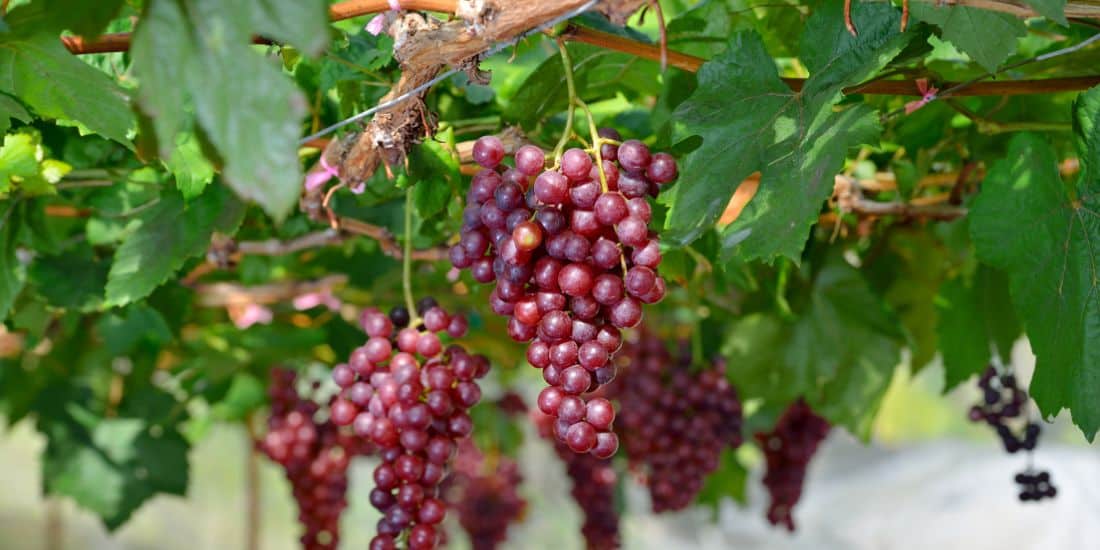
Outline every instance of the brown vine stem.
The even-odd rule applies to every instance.
[[[847,213],[854,213],[861,216],[876,217],[892,215],[908,218],[917,218],[944,221],[953,220],[966,215],[968,209],[948,203],[944,204],[949,198],[949,193],[938,199],[936,203],[923,204],[915,202],[889,201],[883,202],[869,200],[863,197],[859,184],[855,179],[839,175],[835,177],[834,190],[834,196],[841,211]]]
[[[863,197],[863,190],[886,191],[897,189],[893,173],[879,173],[874,180],[860,180],[842,175],[835,176],[833,198],[844,213],[854,214],[861,218],[875,218],[889,215],[907,218],[949,221],[965,215],[967,210],[952,203],[952,192],[914,198],[908,202],[896,201],[874,201]],[[756,172],[742,181],[731,198],[718,223],[719,227],[727,226],[738,218],[744,208],[755,195],[760,185],[760,173]],[[973,179],[980,179],[982,172],[979,166],[973,166],[967,171],[928,175],[917,183],[917,188],[923,188],[952,184]],[[835,221],[835,212],[822,215],[822,221],[829,222]],[[1063,173],[1070,173],[1071,167],[1066,167]]]
[[[79,36],[66,36],[61,38],[62,42],[71,53],[82,55],[86,54],[120,52],[130,49],[131,33],[112,33],[102,35],[94,40],[87,40]],[[351,0],[334,4],[329,7],[329,17],[333,22],[365,15],[384,12],[390,10],[388,0]],[[403,9],[413,11],[427,11],[453,13],[457,10],[457,0],[400,0],[399,4]],[[259,44],[271,44],[270,40],[257,36],[252,42]]]
[[[951,96],[996,96],[1041,94],[1065,91],[1076,91],[1088,89],[1100,83],[1100,75],[1093,76],[1024,80],[965,83],[947,82],[936,84],[942,89],[953,89]],[[584,27],[571,26],[561,35],[567,40],[585,43],[659,62],[661,53],[659,47]],[[878,80],[847,88],[843,93],[854,94],[913,96],[919,97],[924,94],[919,90],[916,80]],[[670,66],[696,73],[705,61],[701,58],[674,51],[668,51],[668,62]],[[796,92],[801,90],[805,83],[805,78],[783,78],[785,82]]]
[[[351,218],[335,216],[336,228],[330,228],[315,232],[287,241],[275,239],[222,244],[212,243],[207,262],[198,265],[180,281],[185,286],[194,286],[200,278],[220,268],[227,268],[239,262],[244,255],[279,256],[286,255],[318,247],[339,245],[356,236],[365,236],[377,242],[382,252],[390,257],[401,261],[405,253],[390,231],[386,228]],[[439,261],[447,258],[447,250],[444,246],[412,251],[412,259],[422,261]]]
[[[1100,84],[1100,75],[1079,77],[973,83],[952,92],[951,96],[995,96],[1041,94],[1065,91],[1080,91]],[[661,48],[588,28],[571,26],[561,35],[565,40],[586,43],[660,62],[662,53]],[[73,54],[86,54],[127,51],[130,46],[130,33],[105,34],[90,42],[78,36],[67,36],[60,39]],[[846,89],[845,94],[858,93],[876,95],[922,96],[914,80],[881,80]],[[330,17],[335,21],[388,10],[388,3],[382,0],[339,2],[330,7]],[[974,7],[1013,14],[1021,17],[1035,15],[1032,10],[1012,3],[998,0],[952,0],[951,5]],[[453,13],[457,7],[454,0],[403,0],[401,6],[407,9]],[[669,49],[665,54],[668,65],[695,73],[706,60]],[[1084,18],[1100,17],[1100,3],[1088,1],[1066,3],[1066,17]],[[805,79],[785,78],[785,82],[796,92],[804,86]],[[941,89],[957,88],[960,83],[946,82],[939,85]],[[255,38],[256,43],[269,44],[269,39]]]
[[[200,285],[195,288],[199,305],[203,307],[223,307],[250,304],[269,305],[287,301],[302,295],[320,292],[330,292],[347,284],[348,280],[347,275],[331,275],[317,280],[297,281],[285,281],[253,286],[245,286],[237,283],[223,282]]]
[[[89,41],[77,36],[62,37],[63,44],[74,54],[82,54],[119,52],[129,50],[130,40],[130,33],[104,34],[97,39]],[[329,9],[330,20],[337,21],[352,18],[358,16],[387,11],[390,7],[386,0],[353,0],[333,4]],[[1009,0],[923,0],[954,6],[972,7],[1012,14],[1021,17],[1031,17],[1039,15],[1030,8]],[[454,14],[458,9],[458,0],[401,0],[400,4],[403,9],[414,11],[430,11]],[[1100,3],[1095,0],[1075,0],[1065,3],[1065,13],[1067,17],[1079,19],[1100,18]],[[270,43],[264,39],[258,38],[259,43]]]

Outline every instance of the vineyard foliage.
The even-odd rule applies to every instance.
[[[469,179],[459,150],[477,136],[509,130],[550,151],[564,130],[570,97],[554,38],[538,33],[471,69],[447,78],[425,95],[421,116],[439,124],[436,133],[408,143],[407,157],[331,192],[332,215],[382,228],[373,237],[330,230],[326,217],[312,216],[302,192],[306,174],[317,171],[320,149],[299,139],[377,104],[402,75],[391,36],[365,31],[366,17],[330,22],[321,0],[14,0],[0,19],[0,364],[0,412],[8,424],[31,421],[47,442],[42,455],[43,492],[72,498],[115,529],[155,494],[186,495],[189,451],[217,422],[262,424],[269,368],[281,365],[306,373],[344,361],[365,340],[357,322],[362,308],[402,305],[402,266],[387,235],[430,253],[457,241]],[[576,95],[590,105],[596,122],[679,157],[680,177],[654,201],[651,228],[660,232],[668,297],[644,312],[649,328],[691,339],[697,358],[724,356],[727,376],[748,408],[747,429],[765,432],[787,406],[801,398],[830,423],[866,439],[897,368],[915,371],[942,359],[948,391],[996,361],[1008,364],[1014,341],[1025,335],[1038,361],[1029,391],[1047,420],[1066,410],[1090,442],[1100,426],[1100,88],[998,95],[919,97],[860,92],[864,82],[907,81],[944,91],[955,83],[1026,80],[1091,76],[1100,65],[1100,43],[1045,58],[1041,57],[1092,38],[1096,26],[1067,19],[1059,0],[1028,0],[1039,16],[1027,18],[977,8],[912,0],[904,31],[900,3],[852,1],[853,34],[848,33],[842,1],[663,0],[668,49],[704,59],[697,72],[596,44],[563,41],[573,61]],[[467,349],[491,357],[493,388],[541,383],[488,305],[490,289],[452,271],[444,253],[414,263],[413,291],[471,319]],[[659,48],[658,20],[651,12],[620,28],[593,12],[574,18],[569,25]],[[59,36],[133,32],[129,51],[73,56]],[[519,436],[496,412],[474,410],[475,438],[509,452]],[[745,473],[732,455],[726,456],[703,492],[704,501],[740,493]],[[403,221],[410,188],[414,231],[406,235]],[[588,137],[585,116],[578,109],[574,128]],[[336,139],[362,128],[351,124]]]

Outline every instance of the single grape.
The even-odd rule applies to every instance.
[[[501,140],[494,136],[483,136],[476,141],[473,147],[473,157],[476,163],[486,168],[495,168],[502,161],[505,154],[505,149]]]
[[[517,150],[514,156],[516,169],[527,176],[536,176],[543,170],[545,162],[545,154],[541,149],[536,146],[530,145],[524,145]]]
[[[628,172],[635,174],[639,174],[644,173],[651,161],[650,152],[647,146],[638,140],[627,140],[620,145],[617,152],[617,159],[621,167]]]
[[[575,148],[571,148],[564,152],[561,159],[561,169],[563,174],[568,178],[574,181],[581,181],[587,177],[592,166],[592,159],[585,151]]]

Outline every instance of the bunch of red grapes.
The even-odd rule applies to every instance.
[[[597,457],[592,454],[577,454],[553,435],[555,419],[536,410],[532,412],[532,416],[541,436],[552,441],[556,453],[566,466],[566,472],[572,483],[571,495],[580,508],[584,517],[581,532],[588,550],[610,550],[621,547],[621,538],[619,528],[619,513],[616,507],[615,498],[617,475],[610,459]]]
[[[294,371],[282,369],[272,369],[269,390],[271,405],[267,435],[256,444],[268,457],[282,466],[291,485],[299,511],[299,519],[306,530],[300,539],[304,548],[311,550],[337,549],[339,541],[339,521],[341,513],[346,506],[347,470],[351,456],[370,453],[370,445],[350,434],[341,432],[330,420],[318,421],[315,416],[320,407],[317,403],[301,396],[295,387],[296,375]]]
[[[470,439],[460,441],[453,471],[447,482],[446,496],[448,503],[457,511],[459,523],[469,536],[473,550],[493,550],[506,540],[508,527],[523,517],[526,510],[526,500],[517,492],[522,479],[517,462],[505,456],[495,456],[492,465]]]
[[[680,359],[674,360],[659,337],[643,329],[636,340],[628,341],[615,361],[626,373],[609,386],[608,395],[618,400],[621,411],[615,428],[620,437],[633,470],[640,473],[651,494],[653,512],[683,509],[690,505],[701,490],[707,476],[718,468],[720,455],[724,448],[737,448],[742,442],[742,408],[736,391],[726,379],[724,362],[693,372],[689,346],[681,344]]]
[[[763,481],[771,497],[766,519],[773,525],[782,525],[794,532],[793,509],[801,497],[807,466],[831,427],[825,419],[815,414],[804,400],[800,399],[787,407],[771,433],[757,433],[755,436],[766,459],[766,471]]]
[[[394,308],[388,317],[374,308],[363,312],[361,323],[369,338],[365,344],[353,351],[348,363],[335,366],[332,376],[341,391],[331,408],[332,420],[339,425],[351,425],[355,433],[377,445],[382,462],[373,472],[375,487],[370,494],[370,503],[384,514],[377,526],[377,534],[370,543],[371,550],[396,549],[399,538],[403,538],[407,547],[414,550],[435,548],[443,538],[439,524],[446,514],[446,505],[439,493],[439,485],[455,452],[456,442],[472,433],[473,423],[467,411],[481,399],[481,389],[476,381],[489,371],[489,362],[484,356],[468,354],[462,347],[454,344],[444,347],[439,335],[445,331],[452,339],[465,335],[467,324],[463,318],[449,315],[431,299],[424,299],[417,305],[421,318],[410,325],[409,312],[404,308]]]
[[[1010,453],[1015,453],[1021,450],[1031,453],[1036,448],[1041,430],[1040,424],[1032,420],[1017,421],[1023,418],[1028,401],[1027,393],[1019,387],[1015,376],[1009,372],[999,373],[995,367],[990,365],[979,378],[978,385],[982,392],[982,401],[971,408],[969,412],[969,419],[974,422],[984,422],[994,428],[1006,451]],[[1041,500],[1056,497],[1057,488],[1052,484],[1049,471],[1036,471],[1029,465],[1027,469],[1015,476],[1016,483],[1020,486],[1019,499],[1024,502]],[[1013,430],[1012,423],[1023,429],[1018,432]]]
[[[611,428],[615,412],[605,398],[586,400],[580,396],[609,382],[616,372],[610,358],[621,346],[620,329],[636,326],[642,320],[642,305],[660,301],[665,293],[665,282],[655,271],[661,259],[657,235],[647,229],[652,209],[646,198],[656,196],[660,186],[673,182],[677,176],[676,160],[666,153],[651,154],[646,145],[633,139],[619,144],[599,143],[599,163],[588,152],[576,148],[565,151],[558,166],[545,170],[546,154],[536,146],[524,145],[514,153],[514,166],[504,165],[505,149],[498,137],[481,137],[472,148],[475,161],[484,168],[473,177],[467,198],[461,240],[450,249],[450,259],[457,268],[469,268],[474,279],[482,283],[497,282],[489,301],[494,312],[509,317],[508,332],[515,341],[528,342],[527,358],[549,385],[538,397],[538,409],[554,417],[553,434],[573,451],[607,458],[617,450],[618,440]],[[612,130],[603,129],[599,136],[617,142],[621,137]]]

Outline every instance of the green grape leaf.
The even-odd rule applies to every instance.
[[[1026,34],[1026,26],[1023,21],[1014,15],[974,7],[951,5],[937,5],[933,3],[915,2],[910,7],[912,16],[918,20],[928,22],[942,29],[943,38],[954,45],[988,71],[994,71],[1011,55],[1016,51],[1017,40]]]
[[[1008,277],[1002,272],[981,264],[975,276],[975,284],[977,288],[979,309],[983,316],[986,333],[1001,361],[1005,363],[1010,362],[1013,345],[1023,332],[1019,318],[1012,306]]]
[[[697,499],[697,503],[705,505],[716,515],[721,501],[725,498],[731,498],[741,504],[747,504],[747,492],[748,470],[737,458],[736,452],[732,449],[727,448],[722,451],[717,469],[707,477]]]
[[[1024,0],[1022,1],[1041,15],[1050,19],[1064,26],[1069,25],[1065,15],[1065,10],[1066,0]]]
[[[133,353],[143,344],[150,344],[154,349],[172,340],[172,334],[166,322],[159,312],[144,304],[134,304],[123,311],[108,313],[98,319],[95,326],[97,334],[102,341],[105,350],[113,356],[123,356]]]
[[[85,312],[92,311],[100,307],[103,301],[109,266],[109,262],[96,256],[92,248],[85,243],[59,255],[37,257],[28,270],[28,279],[34,286],[38,294],[44,298],[51,306]]]
[[[213,186],[188,204],[178,192],[167,192],[162,195],[158,204],[144,213],[139,224],[127,235],[117,250],[110,270],[106,287],[106,301],[109,306],[123,305],[147,296],[177,271],[186,260],[204,253],[214,232],[233,233],[242,219],[244,208],[224,186]]]
[[[84,0],[44,0],[40,2],[42,10],[60,30],[69,30],[88,39],[98,36],[119,13],[126,0],[99,0],[92,2]]]
[[[1003,363],[1010,363],[1012,346],[1022,330],[1015,312],[1012,308],[1007,277],[1002,273],[983,264],[979,266],[971,281],[961,277],[948,282],[942,288],[936,302],[939,320],[936,329],[940,349],[943,357],[945,381],[944,392],[948,391],[986,368],[994,350]]]
[[[25,32],[0,34],[0,91],[18,98],[40,116],[53,119],[74,120],[91,130],[115,141],[130,146],[127,136],[134,119],[124,92],[108,76],[72,55],[60,42],[56,34],[46,30],[29,34]],[[14,11],[7,23],[18,29],[23,22]]]
[[[42,158],[45,152],[40,143],[37,134],[17,133],[4,136],[4,141],[0,149],[0,198],[16,188],[25,196],[56,194],[55,184],[71,170],[71,166],[55,159]]]
[[[415,182],[413,189],[414,206],[421,220],[428,220],[445,211],[447,205],[458,199],[462,180],[459,170],[459,160],[452,153],[454,145],[453,129],[449,129],[436,136],[438,140],[430,140],[416,146],[410,151],[409,175]]]
[[[18,215],[11,214],[7,222],[0,229],[0,320],[6,319],[16,297],[22,289],[25,279],[23,266],[16,256],[16,244]],[[10,214],[10,209],[16,206],[8,203],[5,210],[5,217]]]
[[[1039,136],[1023,134],[1011,140],[1006,158],[991,167],[970,212],[970,230],[979,260],[1005,271],[1009,279],[1012,301],[1024,325],[1036,358],[1036,367],[1029,391],[1044,415],[1050,416],[1067,407],[1087,438],[1092,439],[1100,425],[1100,303],[1098,263],[1100,259],[1100,180],[1096,162],[1100,157],[1100,88],[1079,95],[1074,111],[1082,168],[1077,184],[1068,187],[1061,179],[1054,150]]]
[[[832,192],[834,177],[849,147],[875,141],[880,130],[876,113],[866,105],[836,109],[843,87],[863,81],[879,70],[903,49],[912,36],[898,32],[898,11],[884,4],[857,4],[852,15],[863,32],[855,39],[844,31],[841,3],[830,2],[812,16],[803,38],[803,58],[812,75],[801,93],[794,93],[778,76],[773,62],[757,33],[739,32],[730,39],[725,53],[703,65],[698,75],[698,88],[673,114],[678,141],[700,135],[703,144],[684,158],[679,183],[672,189],[665,234],[674,244],[687,244],[714,225],[735,189],[745,177],[758,170],[762,172],[760,188],[736,221],[722,231],[723,257],[772,260],[781,255],[797,261],[823,202]]]
[[[723,348],[723,354],[729,358],[727,373],[731,381],[742,393],[742,399],[762,398],[768,403],[787,403],[803,395],[815,410],[835,424],[842,425],[859,437],[869,437],[871,424],[899,361],[904,335],[897,317],[870,288],[859,272],[835,257],[815,275],[808,304],[801,315],[792,320],[784,320],[767,313],[751,314],[733,324]]]
[[[890,239],[889,248],[893,254],[889,267],[897,270],[883,296],[886,301],[898,315],[909,336],[910,362],[914,371],[918,370],[934,359],[937,347],[936,334],[937,313],[935,299],[948,265],[946,252],[941,244],[927,232],[896,230]]]
[[[969,281],[964,276],[945,283],[935,301],[938,318],[936,333],[944,364],[944,392],[948,391],[984,369],[995,351],[1003,363],[1010,363],[1012,347],[1022,331],[1018,317],[1012,307],[1008,279],[1003,273],[981,263]]]
[[[567,44],[567,48],[573,61],[574,79],[577,95],[591,102],[612,97],[627,90],[655,96],[660,90],[657,77],[659,69],[657,64],[638,57],[584,44]],[[517,121],[525,128],[530,128],[549,115],[566,110],[568,99],[567,88],[562,59],[557,55],[552,55],[544,61],[532,72],[509,100],[504,110],[504,118]]]
[[[23,122],[30,122],[32,117],[20,103],[12,97],[0,92],[0,133],[5,133],[11,126],[11,119],[13,118]]]
[[[255,54],[249,44],[253,32],[289,41],[310,52],[327,41],[327,27],[321,2],[263,1],[220,2],[213,0],[193,0],[185,11],[177,3],[161,0],[149,4],[134,36],[134,69],[139,78],[138,102],[143,112],[152,119],[163,159],[172,158],[177,134],[196,122],[220,156],[213,163],[222,166],[223,179],[243,198],[256,202],[270,215],[280,221],[295,207],[303,181],[295,150],[299,133],[298,120],[306,111],[306,101],[274,63]],[[194,106],[194,120],[181,108],[181,104]],[[321,18],[310,15],[320,9]]]
[[[363,31],[355,35],[349,35],[347,44],[333,50],[322,62],[319,77],[319,89],[330,90],[340,82],[351,81],[359,82],[365,79],[376,79],[374,72],[386,66],[392,60],[393,40],[387,33],[373,36]]]
[[[990,342],[986,336],[976,289],[970,286],[960,277],[947,282],[942,287],[936,303],[938,315],[937,332],[938,341],[944,364],[944,392],[948,391],[986,368],[991,356]]]
[[[37,140],[29,134],[18,133],[4,136],[3,144],[0,148],[0,195],[8,193],[26,179],[35,177],[38,173],[38,161],[36,157],[38,149]]]
[[[196,137],[190,134],[180,134],[176,136],[176,149],[165,164],[168,169],[174,176],[177,187],[185,199],[189,200],[201,195],[203,191],[213,180],[215,172],[214,166],[204,157],[199,143]]]
[[[266,401],[267,397],[265,386],[260,380],[248,373],[238,373],[233,376],[226,394],[216,403],[212,407],[212,413],[217,420],[233,422],[245,420],[251,412],[263,405]]]
[[[144,420],[136,418],[98,418],[72,404],[63,416],[40,418],[39,428],[48,438],[42,461],[42,477],[46,494],[70,496],[78,504],[99,516],[108,529],[113,530],[125,523],[144,502],[159,493],[184,496],[188,481],[188,444],[176,430],[148,426]]]
[[[219,14],[225,9],[242,10],[232,12],[234,16],[241,17],[244,10],[251,10],[251,27],[257,34],[274,39],[277,43],[288,43],[310,56],[319,55],[329,45],[330,35],[327,2],[323,0],[250,0],[235,2],[241,6],[220,6],[225,2],[204,3],[204,0],[192,0],[203,5],[203,9],[217,9]]]

